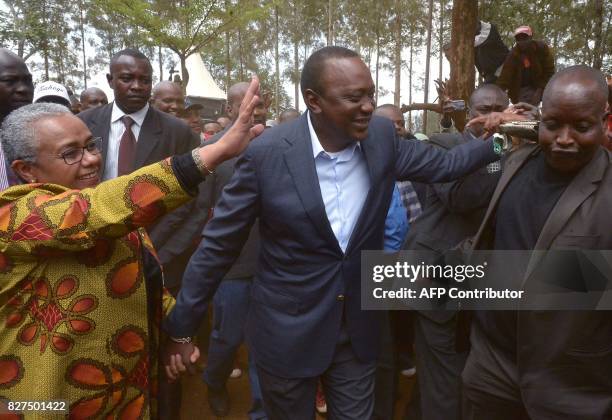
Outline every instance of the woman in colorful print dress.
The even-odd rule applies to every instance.
[[[25,183],[0,192],[0,414],[11,401],[68,401],[68,418],[156,418],[155,396],[157,389],[160,321],[174,303],[163,287],[161,271],[144,228],[166,213],[188,201],[206,174],[223,161],[239,154],[264,127],[251,127],[252,111],[257,100],[258,82],[255,77],[242,104],[238,121],[218,143],[138,170],[130,174],[99,184],[101,162],[97,139],[92,138],[88,128],[66,108],[53,104],[33,104],[15,111],[6,118],[0,132],[3,147],[15,171]],[[49,411],[15,413],[15,418],[49,417]]]

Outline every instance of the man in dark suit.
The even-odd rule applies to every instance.
[[[112,103],[77,114],[90,129],[94,137],[100,137],[103,166],[102,180],[111,179],[173,155],[185,153],[199,146],[199,139],[184,122],[149,105],[152,86],[152,67],[146,56],[136,50],[126,49],[119,52],[111,59],[110,72],[107,76],[108,83],[113,90],[115,98]],[[180,385],[168,386],[166,381],[160,381],[160,415],[177,417],[180,410]],[[174,242],[181,242],[181,237],[173,240],[155,244],[157,252],[166,252],[165,247],[172,249],[183,248]],[[172,277],[172,272],[164,273],[164,284],[171,290],[174,283],[179,281]],[[185,264],[188,257],[181,253],[176,253],[172,256]],[[155,229],[165,229],[163,221],[150,229],[153,235]],[[184,206],[191,208],[194,205],[192,201]]]
[[[509,156],[482,223],[473,241],[474,249],[518,250],[579,249],[612,250],[612,231],[608,229],[612,199],[612,155],[601,146],[605,141],[606,98],[606,83],[602,73],[587,66],[573,66],[560,71],[550,80],[543,93],[542,120],[539,130],[539,145],[525,145]],[[477,311],[474,317],[471,338],[471,350],[463,373],[464,419],[612,419],[612,318],[609,311]]]
[[[110,72],[107,76],[107,80],[114,93],[115,100],[110,104],[83,112],[78,115],[90,129],[93,136],[102,138],[101,149],[104,165],[103,180],[111,179],[170,156],[187,152],[198,146],[199,141],[186,124],[174,117],[159,111],[149,106],[152,84],[152,67],[146,56],[136,50],[126,49],[115,54],[110,63]]]
[[[482,220],[500,173],[486,166],[459,180],[448,183],[428,185],[426,195],[425,210],[412,225],[403,248],[407,250],[430,251],[433,260],[475,234]],[[457,350],[455,341],[457,322],[456,312],[448,310],[433,311],[417,311],[415,318],[415,352],[417,357],[418,383],[418,401],[413,400],[420,408],[421,414],[409,417],[414,418],[449,420],[461,418],[460,376],[467,356],[467,349]],[[505,110],[509,104],[508,96],[496,85],[486,84],[472,93],[469,102],[469,119]],[[432,135],[428,142],[438,147],[448,150],[485,134],[481,124],[469,126],[463,133],[445,133]]]
[[[251,300],[247,328],[247,339],[254,353],[267,414],[270,419],[313,419],[317,380],[321,376],[328,405],[328,413],[333,418],[369,419],[372,415],[374,376],[379,347],[380,313],[361,310],[360,281],[361,249],[382,249],[385,220],[396,178],[432,182],[448,181],[464,175],[497,158],[491,142],[473,141],[447,152],[413,141],[398,141],[392,122],[373,116],[375,89],[369,69],[356,52],[340,47],[326,47],[314,53],[305,63],[301,78],[301,89],[309,111],[298,119],[269,129],[238,160],[233,178],[228,183],[215,209],[215,215],[205,228],[203,240],[187,268],[177,302],[164,327],[175,343],[167,348],[164,361],[171,372],[188,367],[192,346],[188,339],[195,331],[217,286],[238,255],[253,223],[258,219],[261,240],[257,272],[251,287]]]
[[[0,125],[7,115],[16,109],[28,104],[32,103],[34,89],[31,75],[23,59],[6,49],[0,47]],[[0,146],[0,191],[19,183],[19,179],[13,171],[5,158],[1,145]]]

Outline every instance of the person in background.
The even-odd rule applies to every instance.
[[[457,351],[455,340],[458,322],[457,312],[449,310],[433,311],[415,311],[414,321],[418,392],[414,393],[409,410],[411,419],[436,419],[461,420],[461,404],[460,377],[467,355],[467,350]],[[427,185],[425,210],[412,225],[402,249],[420,251],[435,251],[431,258],[437,257],[437,253],[449,250],[465,239],[475,234],[489,202],[490,196],[498,181],[500,172],[489,172],[486,166],[466,177],[449,183]],[[505,110],[509,103],[507,95],[495,84],[485,84],[473,92],[469,101],[469,119]],[[461,133],[441,133],[432,135],[427,142],[443,149],[448,149],[485,135],[483,124],[475,124]]]
[[[219,123],[217,122],[209,122],[204,125],[204,129],[203,133],[206,140],[210,139],[213,136],[218,133],[222,131],[222,129]]]
[[[300,115],[299,111],[295,110],[297,109],[290,108],[281,112],[278,119],[278,124],[281,124],[285,122],[291,121],[299,117]]]
[[[75,115],[81,112],[82,108],[79,98],[74,93],[70,88],[67,88],[67,92],[70,99],[71,104],[70,108],[72,113]]]
[[[65,106],[71,110],[71,100],[67,90],[63,85],[52,81],[45,81],[37,84],[34,89],[33,102],[36,103],[56,103]]]
[[[421,199],[425,198],[424,192],[426,188],[425,184],[408,181],[398,181],[397,184],[403,204],[408,214],[409,223],[414,222],[421,213],[422,209]],[[406,129],[404,116],[401,109],[391,104],[385,104],[379,106],[375,109],[374,114],[391,120],[394,124],[398,137],[402,139],[416,139],[416,137]]]
[[[202,104],[193,103],[186,99],[184,106],[184,108],[179,111],[177,115],[180,119],[187,123],[191,129],[199,138],[201,143],[207,140],[203,132],[203,126],[201,117],[200,112],[203,108]]]
[[[474,46],[475,60],[475,65],[480,75],[485,83],[495,83],[502,71],[503,65],[509,52],[508,48],[503,42],[495,24],[482,21],[478,21],[477,25]]]
[[[237,352],[245,337],[246,320],[251,302],[251,287],[257,264],[257,254],[260,246],[258,226],[254,226],[245,241],[243,249],[238,258],[224,277],[213,298],[213,329],[210,335],[208,350],[208,363],[203,373],[202,378],[208,389],[208,402],[212,412],[219,416],[227,415],[231,402],[227,387],[228,379],[240,376],[243,372],[236,364]],[[200,195],[208,199],[214,214],[215,209],[224,188],[232,178],[237,159],[232,159],[219,166],[213,176],[200,188]],[[215,144],[235,122],[239,115],[239,107],[248,91],[249,83],[240,82],[231,86],[228,91],[226,112],[232,120],[231,125],[208,140],[205,144]],[[254,355],[249,350],[249,378],[252,400],[249,416],[251,420],[266,420]],[[254,116],[265,114],[262,110],[262,100],[255,105]],[[190,260],[187,270],[192,269],[198,265],[195,257]],[[201,228],[198,234],[202,234]]]
[[[229,118],[229,117],[225,115],[218,118],[217,121],[221,127],[223,129],[224,129],[229,125],[231,124],[231,118]]]
[[[32,103],[34,87],[32,81],[32,77],[23,59],[10,51],[0,47],[0,124],[13,111],[21,107]],[[6,160],[1,143],[0,143],[0,192],[13,185],[20,184],[19,180]]]
[[[185,100],[181,86],[173,82],[167,81],[161,81],[153,87],[150,102],[151,105],[161,111],[176,116],[183,109]]]
[[[96,108],[108,104],[108,99],[105,93],[100,89],[96,87],[91,87],[82,91],[80,96],[81,108],[81,112],[85,111],[89,109]]]
[[[533,32],[530,26],[519,26],[514,33],[516,43],[508,55],[503,65],[502,71],[496,83],[501,88],[506,91],[512,103],[525,102],[537,106],[540,102],[544,88],[555,72],[555,66],[553,52],[545,42],[533,39]]]

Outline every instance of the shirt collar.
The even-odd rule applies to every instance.
[[[317,134],[313,127],[310,115],[310,111],[308,111],[307,114],[308,125],[310,134],[310,138],[312,145],[313,152],[313,156],[315,159],[322,153],[328,154],[327,153],[322,146],[319,139]],[[360,142],[355,142],[353,145],[349,146],[340,152],[349,152],[347,158],[348,161],[357,149],[361,150],[361,146]]]
[[[149,102],[144,107],[137,111],[133,113],[127,114],[120,109],[114,101],[113,106],[111,118],[111,124],[121,119],[125,115],[129,115],[134,121],[138,126],[142,126],[144,120],[149,109]]]

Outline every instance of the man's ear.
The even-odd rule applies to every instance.
[[[110,88],[114,90],[112,74],[108,73],[106,75],[106,78]]]
[[[320,102],[320,97],[317,93],[310,89],[306,89],[304,93],[304,101],[308,110],[316,114],[321,113]]]
[[[36,172],[34,166],[29,162],[22,160],[16,160],[12,162],[11,167],[16,174],[24,181],[28,183],[34,182],[38,182],[35,172]]]

